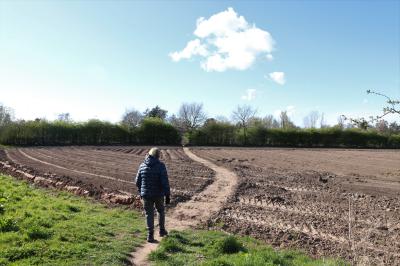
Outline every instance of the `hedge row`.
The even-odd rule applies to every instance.
[[[141,127],[130,129],[121,125],[96,120],[92,120],[82,123],[77,123],[58,121],[51,122],[47,121],[26,121],[14,122],[7,125],[0,129],[0,143],[7,145],[106,145],[110,144],[163,145],[176,145],[180,143],[180,136],[178,131],[171,125],[157,118],[148,118],[142,121]]]
[[[178,130],[171,125],[158,118],[145,118],[140,126],[135,128],[128,128],[121,125],[97,120],[92,120],[82,123],[78,123],[58,121],[50,122],[45,120],[12,122],[0,128],[0,143],[7,145],[98,145],[121,144],[144,145],[180,145],[181,137]],[[319,129],[270,129],[259,126],[250,127],[246,131],[229,123],[211,122],[196,130],[186,133],[185,137],[187,144],[201,146],[276,146],[297,147],[348,147],[371,148],[400,148],[400,134],[382,134],[373,130],[347,129],[343,130],[335,127]]]
[[[365,148],[400,148],[400,134],[392,135],[381,134],[375,131],[366,131],[358,129],[325,128],[321,129],[269,129],[261,127],[252,127],[247,129],[246,132],[231,125],[219,123],[216,123],[191,132],[186,135],[189,145],[206,146],[217,146],[221,145],[228,146],[274,146],[297,147],[342,147]]]

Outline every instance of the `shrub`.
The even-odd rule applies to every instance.
[[[183,249],[178,241],[174,238],[167,237],[165,240],[164,245],[165,252],[166,251],[170,253],[174,253],[183,251]]]
[[[230,254],[237,253],[241,251],[245,251],[245,249],[241,243],[233,236],[228,236],[226,237],[225,237],[221,240],[217,241],[214,245],[214,250],[215,250],[217,254]]]
[[[0,143],[8,145],[97,145],[120,144],[179,144],[180,140],[179,132],[171,125],[160,119],[154,118],[146,118],[139,128],[131,129],[121,125],[95,119],[80,123],[58,121],[50,122],[45,120],[25,121],[19,121],[10,123],[1,129],[0,134]]]
[[[27,233],[28,237],[30,240],[47,239],[51,238],[52,234],[53,233],[49,230],[45,228],[35,225],[34,225],[28,229]]]
[[[0,218],[0,232],[7,232],[18,231],[19,229],[18,225],[17,224],[13,219],[9,218]]]

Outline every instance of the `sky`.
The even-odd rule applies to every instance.
[[[334,125],[341,114],[356,117],[380,114],[385,102],[383,98],[367,94],[365,90],[372,89],[400,99],[400,1],[381,0],[357,1],[305,1],[77,1],[14,1],[0,0],[0,103],[12,108],[17,119],[46,118],[52,120],[60,113],[70,113],[73,120],[82,121],[92,118],[118,122],[126,110],[133,108],[141,111],[158,105],[170,114],[176,113],[183,102],[202,102],[209,117],[224,116],[230,118],[232,111],[239,105],[250,105],[258,110],[258,116],[275,115],[285,109],[298,126],[303,124],[303,117],[312,111],[323,112],[328,123]]]

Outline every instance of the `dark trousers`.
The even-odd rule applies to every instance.
[[[153,232],[154,230],[154,205],[157,210],[158,214],[159,226],[160,230],[164,230],[165,228],[165,212],[164,201],[164,197],[153,197],[149,198],[144,197],[143,199],[144,203],[144,207],[146,218],[147,228],[149,232]]]

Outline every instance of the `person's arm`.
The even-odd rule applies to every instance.
[[[135,182],[138,190],[140,196],[141,191],[142,179],[141,173],[141,169],[140,165],[136,176]]]
[[[161,163],[160,172],[161,170],[160,177],[162,188],[162,192],[164,196],[170,196],[170,189],[168,175],[167,170],[164,163]]]

